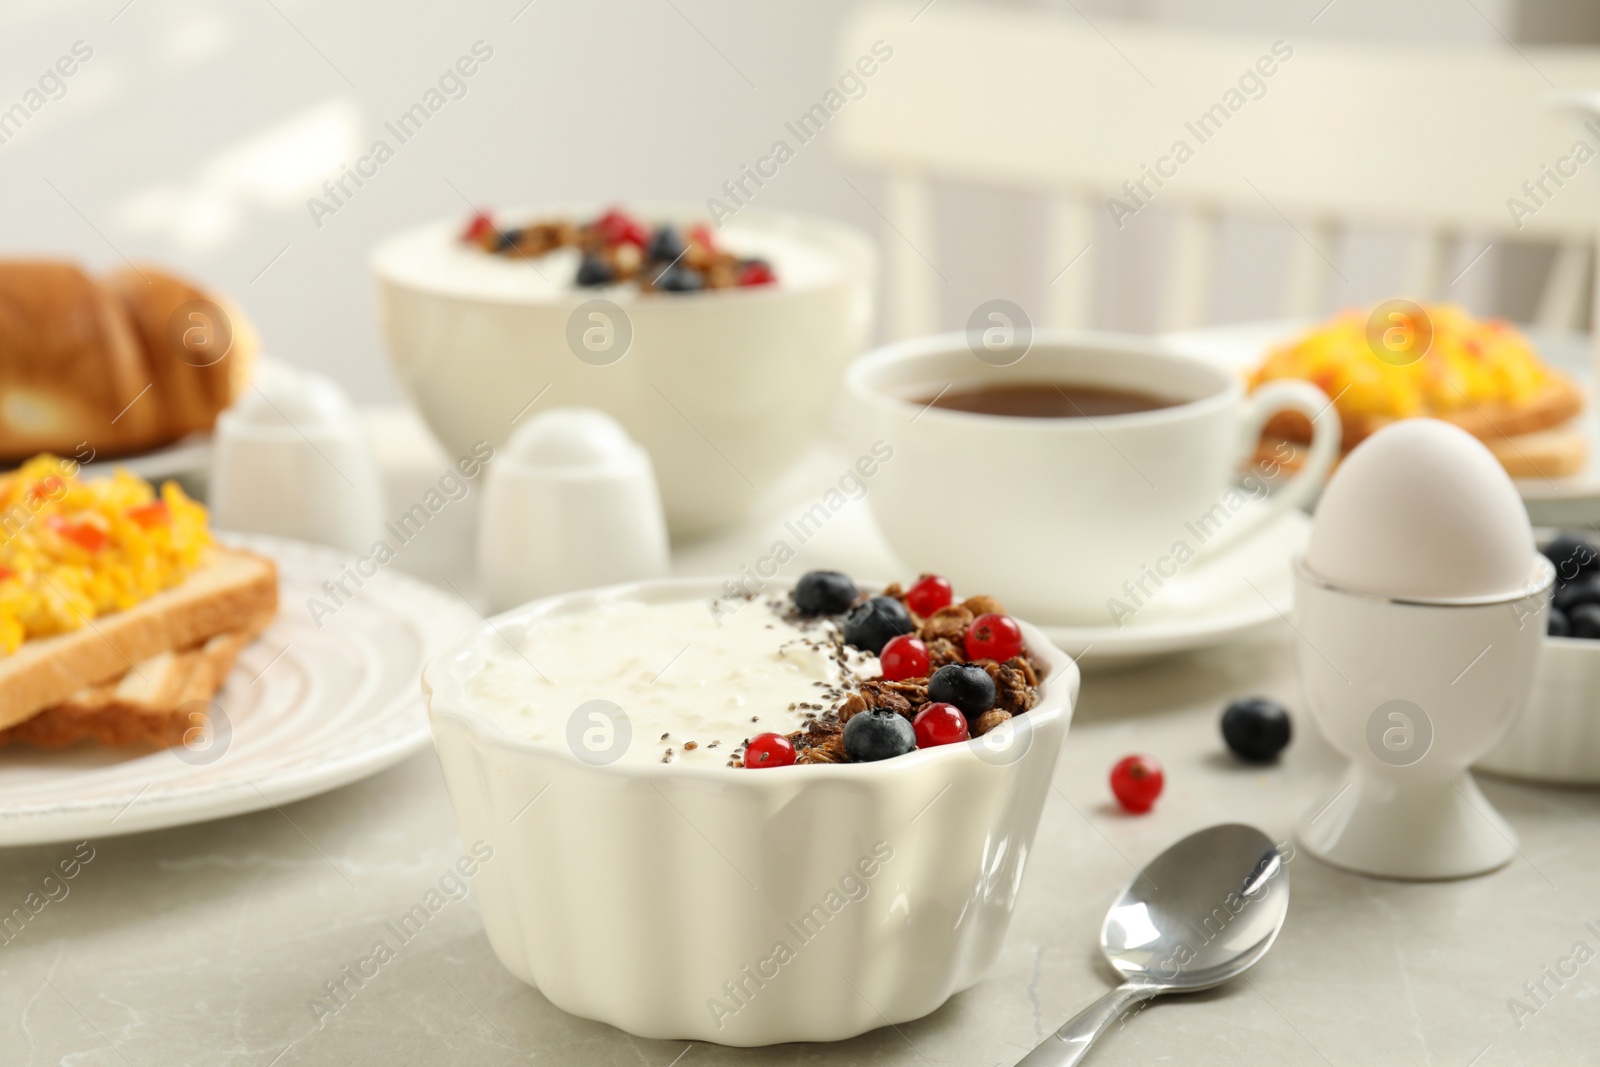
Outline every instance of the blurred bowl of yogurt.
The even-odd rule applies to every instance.
[[[1034,627],[1021,622],[1025,646],[1041,677],[1037,701],[999,746],[994,734],[873,762],[745,768],[732,754],[756,734],[794,730],[855,679],[879,673],[876,656],[842,648],[788,610],[789,588],[775,583],[750,600],[726,598],[716,579],[656,579],[547,598],[498,616],[439,655],[424,672],[431,728],[461,836],[493,849],[475,887],[489,942],[505,967],[565,1011],[650,1038],[700,1040],[738,1046],[841,1039],[924,1016],[983,977],[1000,952],[1079,688],[1078,668]]]
[[[821,430],[840,391],[843,368],[870,340],[876,258],[871,240],[848,226],[804,215],[743,208],[714,231],[718,246],[771,265],[774,284],[693,292],[642,292],[631,284],[579,287],[569,249],[530,260],[495,255],[462,238],[464,218],[440,221],[400,233],[380,243],[370,256],[388,348],[406,393],[447,450],[464,455],[479,440],[499,448],[525,413],[543,404],[597,408],[613,416],[652,455],[670,530],[675,541],[710,535],[735,524]],[[498,225],[508,228],[549,219],[583,220],[598,217],[607,204],[542,205],[497,212]],[[682,230],[711,221],[703,205],[634,202],[627,213],[652,225],[670,224]]]

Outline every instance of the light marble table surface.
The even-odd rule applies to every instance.
[[[1334,783],[1340,764],[1301,712],[1288,628],[1236,644],[1088,677],[1044,813],[1007,945],[988,977],[927,1018],[836,1044],[747,1049],[642,1039],[563,1013],[503,970],[487,944],[471,895],[447,904],[332,1015],[311,1007],[347,966],[370,954],[390,923],[433,890],[462,851],[436,760],[430,750],[368,780],[283,808],[177,829],[71,844],[0,850],[0,910],[18,906],[60,862],[92,850],[68,889],[0,949],[0,1065],[207,1065],[581,1064],[659,1067],[725,1064],[1010,1064],[1114,981],[1095,949],[1102,914],[1135,869],[1181,835],[1220,821],[1252,822],[1280,841]],[[1208,994],[1160,1000],[1112,1030],[1090,1057],[1090,1064],[1600,1065],[1600,961],[1576,962],[1575,945],[1600,952],[1600,791],[1544,788],[1483,777],[1484,790],[1522,836],[1519,857],[1497,874],[1449,884],[1409,884],[1356,877],[1296,854],[1289,921],[1274,950],[1245,978]],[[1279,765],[1251,770],[1227,757],[1216,728],[1222,705],[1245,693],[1280,698],[1296,713],[1296,738]],[[745,532],[678,556],[675,570],[711,574],[735,568],[828,473],[835,458],[824,449],[803,463]],[[852,504],[793,565],[891,566],[861,506]],[[1114,760],[1139,750],[1165,763],[1168,789],[1151,815],[1126,817],[1112,805],[1105,778]],[[466,511],[413,566],[469,579],[471,515]],[[438,457],[422,449],[391,460],[390,509],[401,510],[412,474],[422,485]]]

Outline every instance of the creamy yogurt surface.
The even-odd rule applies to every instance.
[[[585,612],[539,619],[520,636],[488,645],[483,667],[465,687],[472,706],[515,738],[568,745],[589,762],[661,763],[720,766],[737,757],[747,739],[766,732],[789,733],[838,704],[859,680],[879,676],[877,657],[843,645],[834,621],[796,619],[785,612],[786,600],[759,598],[747,601],[686,600],[663,603],[613,602]],[[625,726],[613,711],[593,701],[609,701],[625,718]]]

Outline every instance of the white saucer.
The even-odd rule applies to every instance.
[[[216,700],[227,726],[197,737],[195,747],[166,750],[104,748],[89,742],[58,751],[17,744],[0,749],[0,846],[75,841],[187,824],[281,805],[361,779],[389,767],[430,744],[419,679],[422,666],[444,643],[482,619],[459,599],[387,568],[367,580],[356,596],[316,625],[307,606],[311,597],[328,598],[322,583],[340,578],[352,558],[334,549],[259,535],[223,535],[219,539],[273,557],[280,569],[280,614],[263,635],[246,648]]]
[[[1305,547],[1311,524],[1308,516],[1292,510],[1261,532],[1205,565],[1193,565],[1165,582],[1158,595],[1119,626],[1038,625],[1051,641],[1088,666],[1113,662],[1124,663],[1221,644],[1290,617],[1293,589],[1291,562]]]

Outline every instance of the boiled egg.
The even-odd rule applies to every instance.
[[[1403,599],[1460,600],[1514,595],[1538,585],[1535,542],[1524,504],[1504,468],[1481,442],[1461,429],[1442,421],[1418,418],[1399,421],[1372,435],[1349,453],[1327,485],[1316,510],[1304,565],[1313,575],[1342,590]]]

